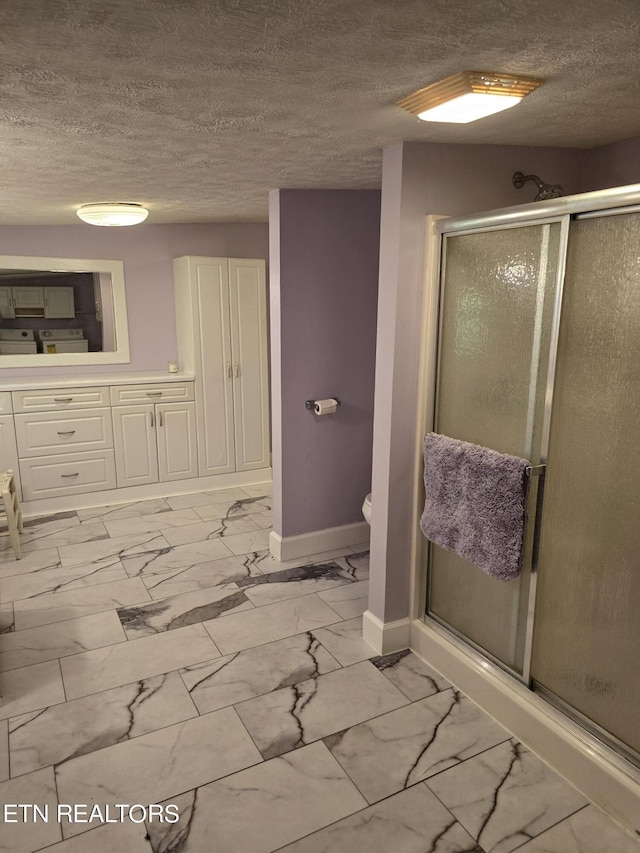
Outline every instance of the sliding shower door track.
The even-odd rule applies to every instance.
[[[637,781],[636,770],[640,769],[640,755],[623,742],[611,735],[578,711],[538,683],[533,680],[528,684],[523,680],[522,675],[499,660],[433,613],[426,613],[421,620],[433,630],[445,638],[484,670],[503,674],[536,695],[565,719],[568,724],[573,724],[580,733],[580,737],[595,752],[600,754],[621,772]]]
[[[603,729],[579,711],[539,683],[532,679],[531,688],[541,698],[598,740],[605,746],[612,750],[619,756],[640,769],[640,754],[608,732]]]

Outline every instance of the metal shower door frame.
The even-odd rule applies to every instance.
[[[523,227],[559,224],[560,228],[554,300],[551,327],[540,453],[540,465],[545,466],[547,461],[553,391],[566,258],[566,253],[570,217],[567,213],[552,217],[541,217],[533,221],[526,219],[516,222],[498,222],[485,225],[473,221],[469,226],[451,227],[452,220],[443,220],[436,226],[441,235],[439,280],[438,331],[433,422],[437,425],[442,356],[444,290],[446,275],[446,242],[448,237],[511,230]],[[522,673],[500,660],[467,637],[459,630],[429,612],[430,574],[432,546],[429,542],[427,562],[427,597],[426,618],[431,619],[518,679],[529,686],[531,678],[531,662],[536,589],[537,585],[537,559],[539,547],[540,520],[544,485],[544,473],[537,478],[536,486],[534,524],[535,529],[530,570]],[[533,454],[533,447],[527,447],[526,454],[529,459]]]
[[[570,223],[571,219],[613,215],[640,211],[640,184],[561,198],[461,217],[442,219],[435,226],[441,240],[440,250],[436,376],[433,419],[436,425],[437,420],[441,370],[444,287],[446,272],[446,241],[449,236],[468,235],[535,225],[560,223],[559,254],[550,335],[540,453],[541,466],[547,464],[556,369]],[[538,478],[535,500],[534,531],[531,559],[522,674],[501,661],[453,627],[429,613],[430,570],[432,547],[430,542],[427,554],[427,596],[424,620],[431,620],[475,651],[532,689],[531,667],[542,509],[544,490],[544,474]]]

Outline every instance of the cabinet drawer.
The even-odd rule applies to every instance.
[[[147,384],[111,386],[111,405],[117,405],[162,402],[185,402],[194,400],[194,382],[173,382],[164,384],[158,383],[151,383]]]
[[[100,451],[66,454],[21,460],[20,465],[23,496],[23,500],[34,500],[62,495],[97,491],[116,488],[114,452],[110,450]]]
[[[11,414],[13,410],[11,396],[11,392],[0,392],[0,414]]]
[[[107,386],[66,388],[12,391],[14,412],[61,411],[75,409],[104,407],[109,405],[109,390]]]
[[[21,457],[48,455],[63,452],[113,449],[113,434],[110,408],[90,410],[81,410],[73,413],[63,412],[44,412],[15,415],[16,432],[19,451]]]

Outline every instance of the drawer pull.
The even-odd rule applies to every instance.
[[[158,397],[162,396],[162,391],[156,391],[152,392],[147,390],[146,395],[152,397]]]
[[[73,478],[79,476],[79,472],[75,472],[77,473],[63,474],[62,473],[61,477],[66,478]]]
[[[76,431],[77,430],[71,430],[67,431],[59,431],[56,433],[60,436],[67,436],[74,435]]]
[[[73,398],[74,397],[68,397],[66,398],[53,398],[55,403],[56,402],[67,403],[72,402]]]

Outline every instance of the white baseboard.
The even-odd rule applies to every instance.
[[[492,666],[457,642],[438,627],[416,620],[411,623],[411,649],[521,741],[576,788],[612,817],[634,833],[640,830],[640,771],[570,720],[540,697],[496,667]]]
[[[411,622],[408,618],[391,622],[384,623],[369,611],[365,611],[363,615],[363,638],[380,656],[405,649],[409,647]]]
[[[364,522],[323,529],[300,535],[288,537],[282,537],[274,531],[270,534],[270,550],[275,559],[285,561],[362,543],[369,540],[370,529],[368,523]]]
[[[78,494],[21,502],[22,511],[25,518],[84,508],[96,507],[162,497],[206,491],[212,491],[272,482],[272,468],[253,470],[137,486]]]
[[[281,561],[282,559],[282,537],[274,531],[272,530],[269,537],[269,546],[270,552],[274,559]]]

